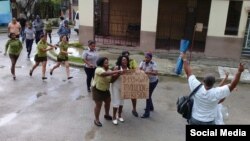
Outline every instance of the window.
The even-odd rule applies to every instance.
[[[226,24],[225,35],[238,35],[238,31],[240,19],[242,7],[242,3],[244,2],[237,0],[238,1],[234,0],[234,1],[231,0],[229,3],[229,7],[228,11],[227,20]]]

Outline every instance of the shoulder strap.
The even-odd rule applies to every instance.
[[[190,93],[189,98],[191,98],[199,89],[202,85],[202,83],[200,84]]]

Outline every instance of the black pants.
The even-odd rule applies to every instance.
[[[149,97],[146,101],[145,116],[149,116],[150,114],[150,109],[154,109],[153,103],[152,100],[152,96],[153,92],[156,87],[158,83],[158,80],[149,84]]]
[[[86,81],[87,85],[87,89],[90,90],[91,85],[91,81],[94,77],[95,69],[97,68],[90,68],[84,67],[85,73],[86,71],[87,79]]]
[[[29,58],[32,48],[33,40],[35,39],[26,39],[26,45],[28,56]]]
[[[36,31],[35,34],[35,39],[36,45],[40,40],[40,35],[44,34],[43,33],[43,30],[39,30],[41,31]]]

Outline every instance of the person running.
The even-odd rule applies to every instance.
[[[52,31],[52,24],[50,20],[49,19],[48,15],[46,15],[45,28],[45,34],[47,34],[48,35],[50,40],[50,45],[52,43],[52,39],[51,35]]]
[[[9,57],[11,61],[11,73],[13,77],[14,80],[16,80],[15,70],[15,66],[21,52],[22,48],[22,44],[20,40],[16,38],[16,34],[14,33],[10,33],[9,37],[11,38],[7,41],[7,42],[5,46],[5,51],[4,55],[6,55],[8,52],[9,56]]]
[[[113,81],[111,85],[111,93],[112,99],[111,97],[113,108],[113,119],[112,121],[114,125],[117,125],[118,123],[118,119],[120,122],[124,122],[124,120],[121,115],[122,113],[124,102],[124,101],[121,97],[121,79],[120,74],[116,74],[118,75],[113,76]],[[128,56],[119,56],[117,60],[116,65],[114,69],[115,70],[129,70],[129,60]],[[118,111],[118,115],[117,117],[117,113]]]
[[[54,70],[60,66],[63,62],[65,63],[66,71],[67,78],[68,80],[73,78],[74,77],[70,76],[69,64],[68,59],[68,54],[70,54],[72,53],[67,51],[69,46],[68,41],[68,37],[65,35],[63,35],[62,40],[59,46],[60,50],[60,51],[57,57],[57,64],[54,66],[53,67],[50,71],[50,75],[52,75]]]
[[[110,87],[110,83],[112,78],[111,76],[123,72],[120,70],[111,71],[109,68],[109,63],[108,58],[104,57],[102,57],[97,60],[97,66],[98,66],[95,71],[95,74],[92,86],[92,94],[95,105],[94,111],[95,117],[94,124],[97,126],[101,127],[102,125],[102,124],[99,119],[99,117],[103,101],[105,103],[104,108],[105,106],[105,113],[104,118],[107,120],[112,120],[112,118],[109,114],[111,98],[110,97],[110,93],[109,89]]]
[[[152,96],[153,92],[156,87],[158,83],[158,77],[157,64],[153,61],[152,60],[152,53],[149,52],[145,54],[145,60],[141,62],[139,67],[140,69],[141,70],[142,70],[148,75],[149,79],[149,97],[146,101],[146,105],[145,112],[141,117],[142,118],[149,118],[150,116],[150,111],[153,111],[154,109],[152,98]]]
[[[47,36],[44,34],[43,34],[39,37],[41,38],[37,45],[37,54],[36,54],[34,59],[36,63],[33,66],[29,73],[30,76],[32,76],[33,72],[37,67],[37,65],[38,67],[41,61],[42,64],[42,80],[44,80],[48,78],[45,76],[47,61],[47,51],[52,49],[55,47],[52,45],[47,43]],[[48,47],[49,46],[51,47]]]
[[[96,62],[99,57],[99,55],[96,50],[96,46],[95,41],[91,40],[89,40],[88,43],[88,50],[85,50],[82,55],[82,59],[84,63],[84,69],[87,77],[86,81],[87,85],[87,91],[90,92],[91,92],[90,86],[91,88],[91,82],[94,77],[94,75],[96,67]]]
[[[27,54],[27,58],[30,58],[31,50],[32,52],[32,47],[34,39],[35,31],[32,27],[32,24],[29,23],[27,28],[25,29],[24,34],[26,35],[23,35],[27,38],[25,38],[26,44]]]
[[[64,24],[61,26],[59,28],[57,32],[59,36],[59,40],[58,45],[60,43],[61,39],[62,36],[65,35],[69,38],[70,38],[71,30],[69,26],[69,22],[66,20],[64,20]]]
[[[132,114],[136,117],[138,117],[139,116],[137,110],[136,109],[137,99],[131,99],[133,109],[132,110]],[[130,57],[129,62],[129,68],[132,69],[137,69],[137,65],[138,67],[136,60],[135,59],[131,59]],[[129,58],[130,54],[129,51],[123,51],[122,54],[124,56],[128,56]]]
[[[193,97],[194,101],[194,103],[192,109],[192,113],[191,117],[188,122],[189,122],[189,125],[215,125],[215,117],[217,116],[217,112],[216,112],[218,104],[222,99],[230,95],[237,85],[240,79],[241,75],[245,68],[243,63],[239,63],[238,70],[230,84],[225,85],[217,87],[214,87],[215,80],[214,76],[210,74],[206,74],[206,75],[203,80],[203,84],[204,84],[196,93]],[[184,69],[187,76],[189,86],[191,91],[201,84],[201,82],[192,74],[192,70],[187,60],[186,53],[181,53],[181,57],[183,61]]]
[[[21,26],[19,22],[17,22],[16,18],[11,19],[13,20],[8,24],[8,33],[10,34],[11,33],[15,33],[16,36],[14,37],[19,38],[21,30]]]

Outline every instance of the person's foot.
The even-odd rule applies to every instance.
[[[118,125],[118,121],[119,120],[115,119],[113,120],[112,121],[112,122],[114,125]]]
[[[104,115],[104,118],[107,120],[112,120],[112,117],[109,115]]]
[[[29,75],[32,76],[32,72],[33,74],[32,70],[30,70]]]
[[[89,92],[91,92],[91,89],[89,88],[86,90]]]
[[[102,127],[102,123],[99,121],[94,120],[94,124],[99,127]]]
[[[121,122],[124,122],[124,119],[121,117],[117,119]]]
[[[137,111],[132,110],[132,114],[136,117],[138,117],[138,115]]]
[[[51,75],[53,75],[53,71],[51,69],[50,74]]]
[[[154,111],[154,108],[150,108],[150,111]],[[146,108],[143,109],[146,110]]]
[[[16,80],[16,76],[13,76],[13,80]]]
[[[143,118],[149,118],[150,116],[150,115],[145,113],[140,117]]]
[[[69,79],[67,80],[74,78],[71,76],[67,78]]]
[[[47,77],[42,77],[42,81],[43,80],[47,79]]]

